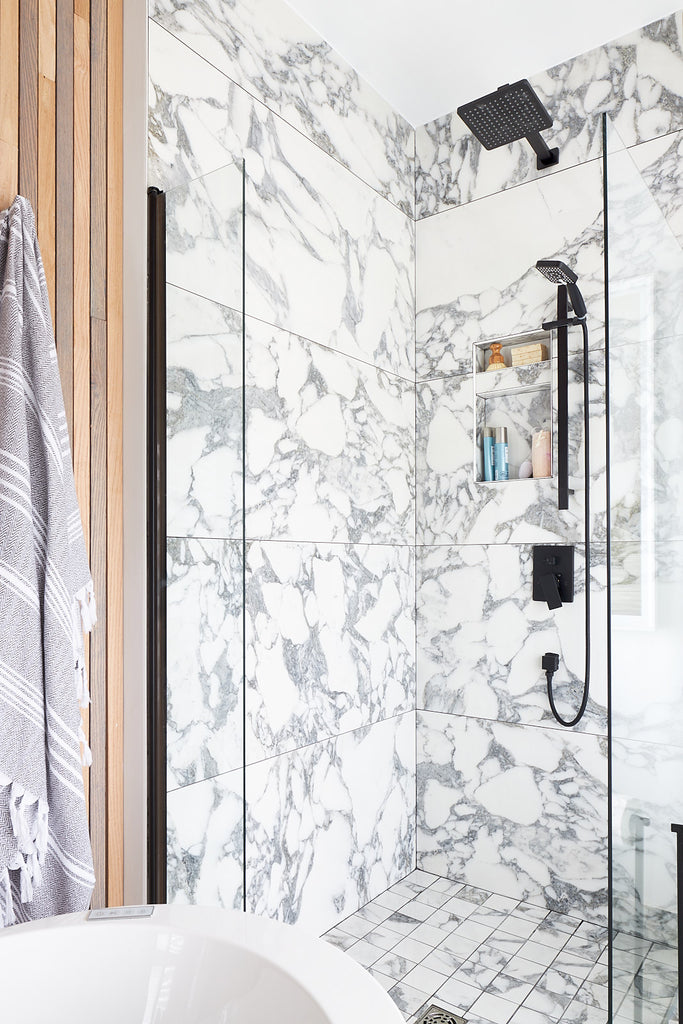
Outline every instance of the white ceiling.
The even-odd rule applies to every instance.
[[[535,74],[677,10],[681,5],[674,0],[569,0],[562,5],[545,0],[420,0],[419,5],[411,0],[288,0],[289,4],[337,50],[377,91],[413,125],[421,125],[456,109],[458,105],[494,90],[499,85]]]

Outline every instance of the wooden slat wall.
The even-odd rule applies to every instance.
[[[96,589],[99,619],[89,644],[90,677],[92,704],[87,724],[94,761],[87,780],[92,841],[97,877],[93,906],[115,905],[123,902],[122,719],[122,51],[122,0],[0,0],[0,210],[7,208],[19,191],[33,204],[50,297],[66,411],[72,443],[76,484]]]

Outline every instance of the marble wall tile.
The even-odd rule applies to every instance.
[[[560,654],[560,668],[555,677],[553,689],[558,709],[565,718],[572,718],[581,703],[585,673],[585,562],[581,547],[575,551],[575,601],[551,612],[544,603],[532,601],[532,547],[507,544],[501,545],[421,548],[417,554],[418,707],[426,710],[513,723],[535,724],[562,729],[551,716],[540,658],[548,650]],[[600,548],[592,551],[591,606],[591,680],[589,705],[576,731],[606,734],[606,551]]]
[[[167,891],[169,903],[217,905],[230,909],[241,909],[243,905],[243,802],[242,771],[238,770],[173,791],[168,794],[168,830]]]
[[[155,0],[150,6],[151,17],[329,154],[411,216],[414,208],[414,129],[383,100],[329,44],[282,0]]]
[[[643,181],[653,197],[680,246],[683,246],[683,205],[679,199],[683,188],[683,131],[679,131],[634,147],[630,149],[630,156],[641,175]]]
[[[680,614],[683,603],[683,543],[679,542],[653,545],[617,542],[612,545],[611,557],[612,577],[612,709],[612,735],[630,741],[683,747],[683,685],[680,669],[683,658],[683,637],[680,626]]]
[[[316,541],[412,543],[414,539],[415,500],[414,493],[414,384],[250,318],[247,322],[247,532],[248,538]]]
[[[411,547],[293,544],[277,543],[250,544],[247,559],[247,719],[247,763],[310,744],[415,709],[414,553]]]
[[[169,536],[242,538],[242,314],[172,285],[166,289],[167,325],[167,529]]]
[[[247,818],[247,879],[248,909],[256,913],[298,924],[319,935],[404,876],[414,867],[415,715],[408,713],[391,720],[249,766],[246,778]]]
[[[610,111],[626,146],[656,138],[683,127],[683,53],[681,16],[679,12],[529,78],[554,120],[554,126],[543,134],[549,145],[560,146],[560,163],[555,170],[537,171],[535,155],[526,141],[486,153],[454,112],[416,129],[416,215],[418,220],[456,205],[461,205],[530,180],[544,178],[601,155],[601,113]]]
[[[151,24],[150,51],[152,91],[150,181],[163,187],[176,186],[179,198],[173,207],[171,238],[179,257],[170,264],[169,280],[224,303],[231,288],[241,288],[241,207],[236,202],[234,160],[244,158],[247,178],[246,236],[246,313],[399,375],[414,379],[414,221],[319,148],[155,24]],[[185,81],[186,63],[196,71],[197,82]],[[187,177],[202,179],[182,189]],[[189,212],[185,195],[192,194]]]
[[[168,557],[167,600],[167,752],[169,788],[184,786],[237,768],[242,762],[243,671],[242,664],[242,544],[225,541],[170,538],[167,543]]]
[[[602,924],[606,923],[607,877],[607,835],[606,740],[587,734],[494,722],[418,711],[418,867],[497,892]]]
[[[245,154],[247,179],[247,278],[246,311],[250,315],[410,379],[414,379],[415,300],[414,295],[415,223],[281,120],[262,109],[255,113]]]
[[[416,292],[417,324],[417,379],[468,372],[472,367],[472,344],[538,330],[543,322],[556,316],[556,288],[534,268],[538,259],[559,259],[574,269],[589,310],[589,327],[594,334],[604,324],[603,199],[600,162],[596,161],[550,177],[417,223],[416,230],[417,262]]]
[[[570,359],[569,414],[569,461],[570,483],[574,488],[568,511],[558,511],[556,483],[553,479],[512,480],[504,484],[477,482],[478,471],[475,467],[473,385],[471,374],[422,382],[417,386],[416,461],[417,487],[417,544],[578,542],[583,537],[583,395],[582,362],[577,355]],[[597,347],[590,352],[591,478],[591,529],[593,542],[604,543],[606,514],[605,481],[605,400],[604,355]]]
[[[613,852],[614,926],[617,930],[677,946],[676,907],[677,897],[676,876],[676,838],[670,829],[671,823],[683,821],[680,779],[683,771],[683,751],[680,745],[673,746],[616,739],[613,745]]]

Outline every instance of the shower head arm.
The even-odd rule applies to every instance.
[[[559,148],[550,149],[542,137],[539,132],[532,132],[525,136],[537,155],[537,169],[541,170],[559,163]]]

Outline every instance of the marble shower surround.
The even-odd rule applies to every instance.
[[[226,265],[223,247],[234,247],[233,218],[224,214],[225,192],[211,186],[221,178],[224,166],[244,157],[247,177],[246,310],[247,314],[414,381],[414,221],[285,122],[154,22],[150,23],[150,70],[151,88],[149,181],[174,190],[184,185],[192,191],[192,211],[179,204],[183,225],[171,224],[171,236],[178,248],[169,264],[169,282],[186,287],[184,265],[191,265],[194,291],[224,303],[230,277],[240,284],[240,273]],[[235,193],[231,190],[226,202],[234,203]]]
[[[418,220],[454,206],[458,206],[538,178],[546,179],[575,165],[601,156],[601,112],[611,113],[623,142],[630,147],[683,128],[683,16],[678,12],[530,78],[530,82],[556,122],[546,134],[549,144],[560,146],[560,165],[553,171],[537,171],[534,153],[525,141],[486,153],[454,112],[416,129],[416,216]]]
[[[279,0],[151,0],[149,16],[231,79],[410,216],[414,209],[414,130],[294,11]]]
[[[169,899],[246,906],[321,931],[408,873],[415,860],[414,447],[414,309],[413,134],[285,5],[266,0],[239,3],[157,4],[150,26],[150,182],[167,189],[169,312],[169,503],[177,649],[169,679]],[[228,635],[242,626],[231,596],[242,588],[240,536],[245,512],[248,667],[245,688],[230,685],[240,647]],[[246,163],[246,319],[241,315],[241,159]],[[247,713],[246,766],[234,732],[245,700]],[[334,97],[311,94],[311,78],[321,70]],[[246,341],[245,435],[242,439],[242,330]],[[246,507],[241,508],[241,442],[246,448]],[[215,15],[226,15],[221,37],[206,30]],[[242,858],[242,827],[247,833],[246,866]],[[193,624],[191,635],[179,628],[184,616]]]

